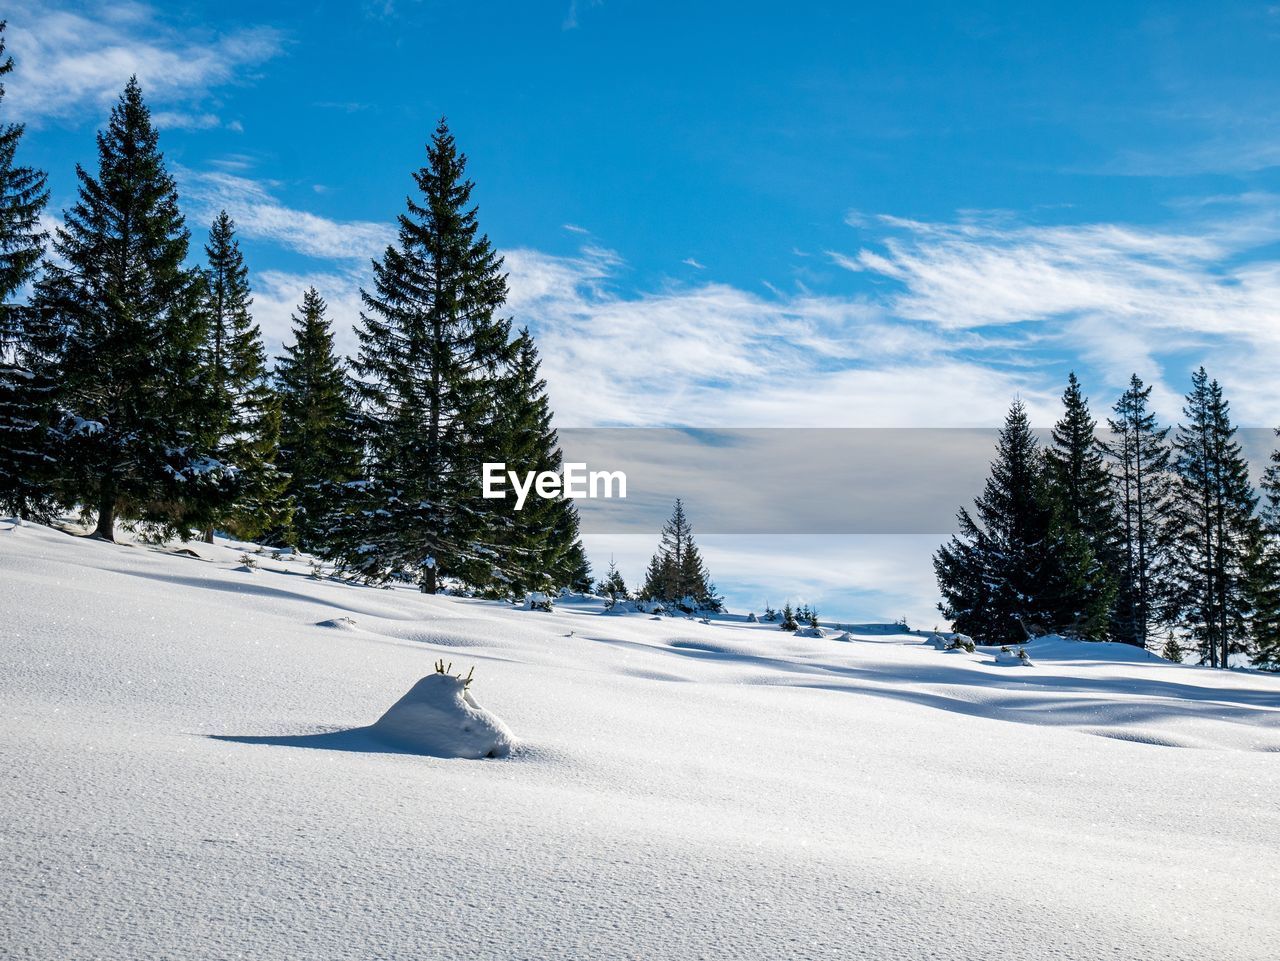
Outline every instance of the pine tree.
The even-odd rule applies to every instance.
[[[205,249],[208,265],[204,272],[207,322],[203,379],[211,395],[204,410],[206,439],[217,458],[235,469],[235,498],[205,526],[205,541],[212,542],[215,522],[234,537],[251,540],[288,526],[289,505],[283,494],[289,481],[276,466],[281,416],[279,400],[271,386],[260,328],[252,319],[248,272],[236,238],[234,222],[223,209],[213,223]]]
[[[201,446],[197,428],[205,396],[198,364],[206,323],[202,302],[203,282],[198,273],[185,266],[189,237],[137,79],[132,78],[112,111],[107,127],[97,135],[99,167],[96,178],[78,166],[79,199],[65,214],[53,245],[57,255],[36,288],[36,306],[54,317],[66,338],[53,369],[67,410],[62,475],[72,496],[98,515],[95,536],[112,541],[118,513],[175,527],[182,534],[188,504],[212,505],[214,491],[226,489],[232,475]]]
[[[1022,403],[1014,402],[998,438],[997,455],[983,493],[975,502],[976,518],[964,507],[958,512],[958,533],[935,554],[934,565],[944,602],[939,606],[958,631],[984,639],[987,643],[1010,643],[1024,640],[1030,632],[1056,631],[1094,640],[1103,634],[1112,596],[1106,577],[1083,535],[1072,527],[1045,480],[1045,461],[1035,440]]]
[[[37,520],[49,520],[56,504],[53,488],[57,438],[51,428],[56,419],[56,383],[48,374],[48,359],[56,349],[54,332],[37,311],[13,302],[16,295],[35,277],[47,238],[40,226],[40,215],[49,198],[45,173],[17,163],[17,153],[25,131],[23,123],[0,123],[0,512]],[[4,97],[3,77],[13,69],[13,59],[5,55],[4,22],[0,20],[0,107]]]
[[[442,118],[427,149],[427,164],[413,175],[419,194],[398,218],[398,239],[374,265],[374,287],[361,292],[365,307],[356,331],[361,345],[354,369],[368,427],[369,477],[348,509],[341,536],[346,567],[358,576],[374,580],[412,571],[424,592],[435,593],[441,575],[455,575],[493,555],[493,502],[482,502],[480,471],[492,433],[495,381],[511,356],[509,322],[496,316],[508,293],[502,262],[485,235],[479,235],[476,208],[471,205],[472,182],[464,178],[466,162]]]
[[[343,486],[359,477],[362,456],[353,397],[345,366],[334,350],[334,336],[326,315],[327,305],[314,286],[305,291],[297,313],[293,315],[293,343],[286,345],[275,369],[275,389],[280,400],[281,420],[277,466],[286,481],[284,496],[293,508],[290,535],[303,550],[327,555],[332,545],[331,526],[341,503]]]
[[[578,514],[569,499],[531,497],[518,512],[511,497],[497,503],[495,556],[488,557],[467,580],[481,585],[487,581],[500,592],[521,596],[532,590],[553,592],[561,588],[590,589],[590,572],[580,544]],[[546,391],[546,382],[539,376],[540,361],[533,339],[527,328],[520,331],[513,344],[513,357],[508,370],[496,383],[497,415],[488,449],[495,453],[490,459],[504,462],[510,470],[561,473],[562,457]]]
[[[799,625],[794,612],[789,602],[784,605],[780,627],[783,631],[793,632],[799,629]]]
[[[1072,372],[1063,396],[1064,414],[1052,430],[1052,440],[1045,450],[1046,473],[1045,478],[1051,494],[1059,506],[1063,523],[1082,536],[1100,569],[1095,590],[1115,593],[1113,572],[1119,565],[1121,539],[1113,494],[1113,480],[1097,438],[1097,423],[1092,416],[1076,375]]]
[[[570,510],[561,516],[561,521],[564,526],[558,535],[559,540],[571,544],[560,565],[571,591],[584,594],[590,592],[592,587],[592,569],[578,534],[579,529],[576,509],[569,503]]]
[[[1167,546],[1165,534],[1171,503],[1170,453],[1167,443],[1168,428],[1160,428],[1148,407],[1151,387],[1145,387],[1137,374],[1132,374],[1129,386],[1113,408],[1116,416],[1108,421],[1113,438],[1104,448],[1111,462],[1120,522],[1120,554],[1117,565],[1117,596],[1112,615],[1111,634],[1117,640],[1145,647],[1153,629],[1167,606]]]
[[[624,579],[611,556],[607,573],[597,586],[597,592],[608,598],[612,604],[629,599],[629,593]]]
[[[1248,589],[1251,612],[1250,630],[1255,648],[1254,665],[1267,670],[1280,671],[1280,447],[1272,451],[1270,463],[1262,478],[1262,508],[1258,539],[1250,560]]]
[[[1250,557],[1260,535],[1254,512],[1258,501],[1250,483],[1247,464],[1230,421],[1229,407],[1217,382],[1210,379],[1202,366],[1194,375],[1183,412],[1187,422],[1179,427],[1175,441],[1176,503],[1171,520],[1176,575],[1172,609],[1200,645],[1201,659],[1216,667],[1229,667],[1229,654],[1246,649],[1246,629],[1249,612],[1248,582]]]
[[[1174,663],[1182,663],[1184,659],[1184,653],[1182,648],[1171,630],[1161,650],[1161,656],[1165,659]]]
[[[677,497],[671,517],[662,530],[660,546],[650,563],[641,597],[677,606],[690,611],[701,610],[718,611],[722,609],[722,601],[711,582],[694,539],[692,528],[684,511],[682,501]]]

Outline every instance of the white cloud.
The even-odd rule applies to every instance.
[[[1005,329],[1013,342],[1045,349],[1041,356],[1056,354],[1090,364],[1102,374],[1108,388],[1123,384],[1133,370],[1155,384],[1163,415],[1175,418],[1188,356],[1206,364],[1236,397],[1236,409],[1245,422],[1269,422],[1280,407],[1280,383],[1242,373],[1252,359],[1275,356],[1280,344],[1275,304],[1280,303],[1280,266],[1264,248],[1280,239],[1280,197],[1256,194],[1232,199],[1226,210],[1220,197],[1204,206],[1184,230],[1139,228],[1114,223],[1042,227],[996,220],[929,223],[881,217],[888,234],[880,250],[862,249],[855,255],[829,254],[836,265],[897,281],[898,289],[885,299],[885,308],[900,318],[925,322],[947,333]],[[1163,367],[1178,386],[1162,383]]]
[[[194,204],[193,213],[198,223],[210,222],[220,209],[226,209],[236,222],[239,232],[246,237],[270,241],[293,251],[317,258],[366,262],[382,253],[395,236],[393,228],[387,224],[369,221],[338,221],[284,205],[273,196],[270,184],[224,171],[180,171],[184,195]]]
[[[705,270],[706,266],[691,256],[680,261],[684,264],[698,270]]]
[[[269,354],[278,355],[283,344],[291,340],[292,316],[296,311],[306,288],[314,286],[327,303],[327,316],[333,328],[336,350],[340,355],[355,356],[357,345],[354,327],[361,309],[360,286],[363,281],[358,273],[347,271],[320,271],[303,273],[270,270],[252,274],[250,278],[253,290],[253,316],[261,327]]]
[[[77,7],[34,2],[10,13],[7,40],[16,64],[7,91],[14,114],[27,121],[102,113],[112,104],[131,75],[137,75],[150,102],[170,104],[198,101],[213,87],[240,79],[247,68],[272,58],[281,50],[282,38],[277,31],[263,27],[251,27],[197,41],[161,23],[152,7],[125,2]],[[168,113],[170,120],[179,117],[195,118],[199,125],[212,126],[203,120],[208,111]]]
[[[196,114],[177,111],[161,111],[153,114],[152,119],[156,127],[161,130],[172,129],[212,129],[222,127],[224,122],[214,113],[200,113]]]
[[[761,297],[729,285],[712,283],[632,295],[616,293],[611,282],[619,261],[610,251],[587,251],[569,259],[522,248],[506,253],[511,289],[510,308],[519,322],[530,321],[538,338],[555,411],[562,425],[714,424],[720,426],[786,426],[989,425],[1000,421],[1012,395],[1021,392],[1035,405],[1048,400],[1028,377],[953,355],[955,350],[978,343],[967,335],[941,335],[927,325],[893,320],[879,306],[854,299],[805,295]]]

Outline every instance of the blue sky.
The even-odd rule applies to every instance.
[[[562,425],[837,426],[990,426],[1017,394],[1048,424],[1068,369],[1078,370],[1098,409],[1110,403],[1133,369],[1154,385],[1163,415],[1174,418],[1192,366],[1204,362],[1223,382],[1243,423],[1280,423],[1280,7],[1264,3],[880,4],[707,4],[569,0],[477,3],[395,2],[259,4],[22,3],[9,11],[9,49],[17,61],[4,110],[29,124],[26,158],[50,170],[55,220],[74,190],[74,162],[93,162],[92,134],[130,73],[137,71],[154,111],[197,238],[220,205],[240,222],[264,332],[277,342],[305,283],[315,282],[344,330],[354,317],[369,258],[385,243],[435,120],[446,113],[470,161],[484,228],[509,259],[513,316],[536,331]]]

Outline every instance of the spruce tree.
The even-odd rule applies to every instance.
[[[210,395],[204,411],[206,440],[218,459],[235,469],[235,497],[205,525],[205,541],[212,542],[215,523],[236,538],[252,540],[269,531],[279,531],[288,525],[289,505],[283,495],[289,479],[276,466],[281,418],[280,403],[269,381],[266,355],[260,329],[252,317],[248,271],[236,238],[234,223],[224,209],[213,222],[205,249],[208,264],[204,272],[207,322],[203,379]]]
[[[958,514],[958,533],[938,550],[933,563],[944,602],[939,607],[960,632],[978,637],[989,643],[1012,643],[1042,631],[1055,631],[1093,640],[1103,635],[1112,595],[1105,574],[1083,535],[1072,526],[1047,483],[1045,462],[1020,401],[1014,402],[1000,433],[990,478],[975,503],[976,517],[963,507]]]
[[[36,306],[54,317],[65,338],[53,369],[67,413],[62,473],[70,494],[97,517],[95,536],[112,541],[118,513],[183,529],[187,504],[212,504],[214,492],[226,489],[232,474],[202,447],[198,427],[205,397],[198,364],[206,323],[202,302],[203,278],[185,265],[189,238],[138,81],[132,77],[111,113],[107,127],[97,134],[98,170],[96,177],[77,165],[79,197],[65,215],[53,245],[56,255],[36,289]]]
[[[490,581],[490,590],[519,597],[532,590],[553,592],[563,588],[590,589],[590,573],[580,545],[578,514],[569,499],[530,497],[517,512],[512,498],[497,502],[493,523],[495,553],[478,564],[475,573],[464,578],[477,585]],[[496,419],[491,430],[490,459],[506,463],[508,470],[561,473],[562,457],[544,382],[539,373],[540,362],[534,340],[527,329],[521,329],[512,346],[513,357],[507,371],[496,383]]]
[[[398,239],[373,266],[374,289],[361,291],[365,308],[356,331],[361,345],[354,367],[368,430],[368,477],[346,514],[341,536],[346,568],[359,576],[378,581],[397,574],[413,574],[424,592],[435,593],[441,575],[457,575],[493,556],[495,502],[481,501],[481,466],[493,434],[496,379],[510,359],[510,322],[497,316],[508,294],[501,259],[478,227],[476,208],[471,204],[472,182],[465,178],[466,162],[442,118],[427,149],[427,164],[413,175],[418,192],[398,219]]]
[[[611,556],[607,573],[597,586],[597,592],[608,598],[612,604],[629,599],[629,592],[624,579]]]
[[[292,508],[291,535],[301,549],[326,555],[332,546],[331,525],[340,506],[344,485],[360,476],[362,454],[352,390],[343,361],[335,354],[333,333],[326,315],[327,305],[314,286],[305,291],[297,313],[292,315],[293,335],[275,369],[275,387],[280,402],[281,420],[277,466],[286,479],[285,496]]]
[[[644,598],[657,600],[689,610],[721,611],[723,601],[717,594],[693,537],[693,533],[681,500],[677,498],[670,518],[662,530],[659,548],[651,560],[641,594]]]
[[[1171,520],[1175,574],[1173,610],[1199,644],[1202,661],[1216,667],[1229,667],[1229,654],[1246,650],[1249,607],[1249,572],[1251,555],[1258,541],[1257,498],[1249,479],[1248,467],[1230,420],[1229,406],[1220,387],[1201,367],[1194,375],[1183,412],[1187,422],[1179,427],[1174,446],[1177,489]]]
[[[1104,448],[1111,462],[1120,524],[1120,555],[1117,566],[1117,595],[1112,615],[1111,633],[1114,639],[1145,647],[1167,604],[1167,522],[1171,504],[1170,452],[1167,443],[1168,428],[1161,428],[1148,407],[1151,389],[1134,373],[1127,388],[1113,408],[1115,416],[1108,421],[1112,436]]]
[[[793,632],[799,629],[799,623],[789,602],[784,605],[780,626],[780,629],[784,631]]]
[[[1097,438],[1097,424],[1090,411],[1075,373],[1071,372],[1063,395],[1064,413],[1052,430],[1051,442],[1045,449],[1046,481],[1054,498],[1060,506],[1064,523],[1082,535],[1102,569],[1100,581],[1111,581],[1111,571],[1118,566],[1120,537],[1113,493],[1112,477]],[[1113,585],[1099,583],[1100,589],[1115,590]]]
[[[57,346],[55,330],[38,311],[14,301],[18,293],[35,277],[47,238],[40,225],[40,215],[49,198],[45,173],[18,163],[17,153],[25,131],[24,124],[0,122],[0,512],[37,520],[49,520],[56,504],[54,489],[56,458],[56,382],[48,375],[49,361]],[[3,77],[13,69],[13,59],[5,55],[4,22],[0,20],[0,109],[4,98]]]
[[[1182,663],[1184,659],[1184,653],[1181,646],[1171,630],[1161,650],[1161,657],[1174,663]]]
[[[1263,475],[1261,520],[1258,539],[1250,560],[1248,589],[1251,612],[1250,629],[1254,646],[1254,664],[1265,670],[1280,671],[1280,447],[1272,451],[1269,465]]]

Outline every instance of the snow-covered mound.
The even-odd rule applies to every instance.
[[[426,755],[475,759],[508,757],[515,744],[515,738],[503,722],[476,702],[469,692],[467,679],[438,671],[422,678],[369,729],[371,733],[397,747]]]
[[[338,630],[352,631],[357,629],[356,621],[349,617],[342,616],[319,621],[316,626]]]
[[[794,631],[794,636],[798,638],[822,638],[827,636],[826,630],[822,627],[804,626]]]
[[[1001,647],[995,654],[994,663],[1001,665],[1020,666],[1034,666],[1028,653],[1024,647],[1017,648]]]

